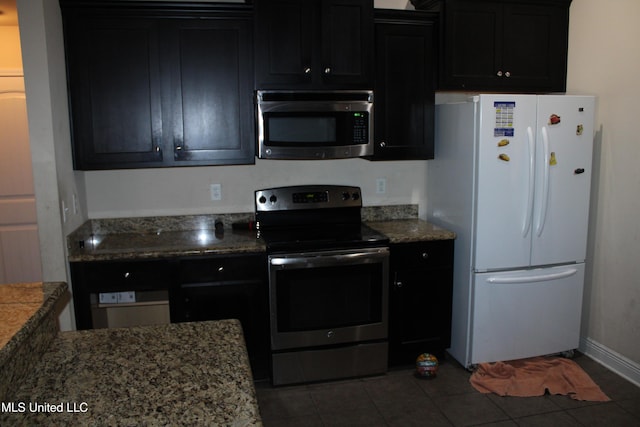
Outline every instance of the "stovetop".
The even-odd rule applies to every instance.
[[[260,235],[266,243],[268,252],[281,251],[303,251],[383,246],[388,243],[389,238],[361,223],[362,196],[360,188],[352,186],[318,185],[310,186],[291,186],[259,190],[255,192],[256,219]]]
[[[295,227],[261,230],[259,235],[265,241],[268,252],[303,251],[360,248],[383,246],[387,245],[389,241],[386,236],[363,224],[342,224],[329,227],[322,226],[318,227]]]

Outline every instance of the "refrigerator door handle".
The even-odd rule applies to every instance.
[[[550,161],[549,144],[549,139],[546,126],[542,126],[541,130],[543,150],[543,186],[540,206],[537,224],[536,227],[536,233],[539,237],[542,234],[546,220],[549,188]]]
[[[526,237],[531,227],[533,199],[534,195],[534,184],[535,186],[534,178],[535,156],[535,143],[533,135],[533,131],[531,127],[527,127],[528,146],[529,152],[528,195],[523,228],[521,236]]]
[[[531,276],[505,277],[504,276],[498,277],[487,277],[486,282],[494,284],[513,284],[526,283],[548,281],[566,278],[576,274],[578,270],[575,268],[571,268],[561,272],[545,274]]]

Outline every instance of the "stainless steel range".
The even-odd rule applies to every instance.
[[[270,315],[273,384],[278,385],[371,375],[385,372],[387,368],[388,302],[389,250],[387,237],[360,223],[362,203],[360,188],[348,186],[292,186],[255,191],[256,218],[260,235],[267,245],[269,269]]]

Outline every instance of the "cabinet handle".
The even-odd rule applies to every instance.
[[[395,285],[398,288],[402,288],[404,286],[403,282],[399,281],[397,281],[396,280]]]
[[[219,266],[221,267],[218,267],[218,272],[222,273],[224,271],[224,267],[223,266]]]
[[[310,67],[305,67],[303,71],[304,71],[304,74],[310,74],[312,70]]]
[[[386,143],[385,141],[381,141],[379,144],[379,145],[381,148],[385,148],[386,147]]]
[[[423,252],[421,256],[422,256],[422,258],[426,260],[427,258],[428,260],[429,254],[427,252]]]
[[[326,67],[324,70],[324,74],[327,75],[331,74],[331,69],[330,67]]]
[[[504,76],[503,75],[503,73],[501,70],[497,72],[497,76],[500,77]]]
[[[505,72],[505,77],[509,78],[511,76],[510,72],[506,71],[508,72]]]
[[[129,272],[125,272],[123,276],[124,276],[125,279],[128,279],[130,277],[130,273]]]

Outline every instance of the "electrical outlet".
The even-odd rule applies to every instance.
[[[64,200],[62,200],[61,205],[62,217],[63,223],[65,223],[67,222],[67,218],[69,213],[69,209],[66,204]]]
[[[385,194],[386,192],[386,178],[377,178],[376,181],[376,193],[379,194]]]
[[[222,196],[221,188],[221,184],[211,184],[210,187],[211,199],[212,201],[216,201],[221,200]]]

